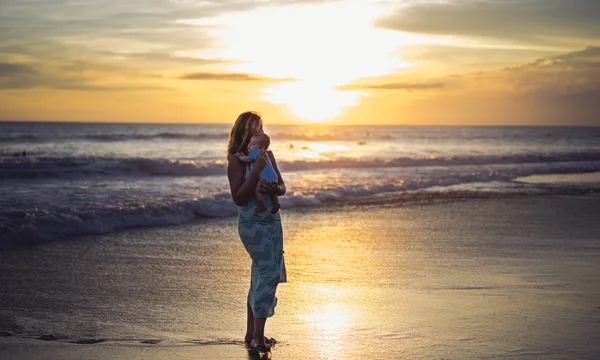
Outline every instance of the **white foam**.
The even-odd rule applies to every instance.
[[[555,174],[533,175],[522,177],[515,179],[515,181],[537,184],[600,184],[600,172],[593,172],[589,173],[581,173]]]
[[[16,245],[32,244],[74,235],[95,234],[105,233],[128,228],[180,224],[191,220],[197,217],[220,217],[231,216],[237,213],[237,208],[232,201],[208,199],[200,199],[163,204],[149,205],[138,204],[128,208],[118,207],[110,207],[94,209],[79,209],[75,207],[68,209],[39,210],[14,214],[11,219],[6,214],[1,214],[0,231],[0,249]]]
[[[26,178],[42,178],[49,177],[65,179],[85,177],[90,178],[108,176],[134,177],[145,176],[206,176],[223,175],[226,171],[225,161],[217,160],[198,162],[186,160],[138,158],[79,157],[0,157],[0,178],[13,179]],[[470,156],[415,156],[386,159],[366,159],[344,158],[322,161],[317,160],[279,161],[278,165],[282,171],[303,171],[321,169],[357,169],[411,167],[444,166],[452,167],[470,165],[532,164],[549,163],[575,163],[600,161],[600,151],[585,151],[587,152],[543,153]]]

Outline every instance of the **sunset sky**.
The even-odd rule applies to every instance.
[[[322,122],[347,124],[534,125],[600,125],[600,0],[464,0],[328,1],[292,0],[273,1],[119,0],[2,0],[0,7],[0,120],[118,121],[123,122],[232,122],[242,110],[260,111],[268,123],[293,123]]]

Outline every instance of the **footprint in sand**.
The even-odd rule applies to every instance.
[[[144,340],[140,342],[143,344],[156,344],[160,343],[160,340],[155,340],[152,339],[148,340]]]

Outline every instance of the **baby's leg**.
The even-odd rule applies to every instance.
[[[273,207],[272,205],[271,213],[274,214],[278,212],[281,207],[280,203],[279,202],[278,196],[271,194],[270,197],[272,201]]]
[[[257,185],[255,188],[255,196],[257,200],[257,204],[256,209],[255,207],[256,212],[261,212],[267,209],[266,208],[264,201],[265,197],[264,196],[260,191],[260,187],[257,183]]]

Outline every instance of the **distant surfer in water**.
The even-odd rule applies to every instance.
[[[283,233],[280,212],[273,212],[273,203],[270,195],[281,196],[286,192],[285,184],[278,169],[273,153],[264,149],[260,150],[251,166],[241,161],[235,154],[241,151],[246,152],[251,139],[254,135],[263,134],[263,126],[261,116],[253,111],[240,114],[233,126],[230,133],[227,155],[228,164],[227,169],[232,198],[239,207],[238,224],[239,235],[246,250],[252,259],[250,287],[247,300],[247,327],[245,342],[249,348],[259,351],[269,351],[274,339],[269,339],[264,336],[264,330],[267,318],[273,316],[277,300],[275,295],[278,284],[286,281],[283,254]],[[260,180],[260,175],[270,160],[277,175],[277,181]],[[258,203],[254,192],[257,185],[264,196],[264,204],[268,211],[257,212],[256,208]]]

